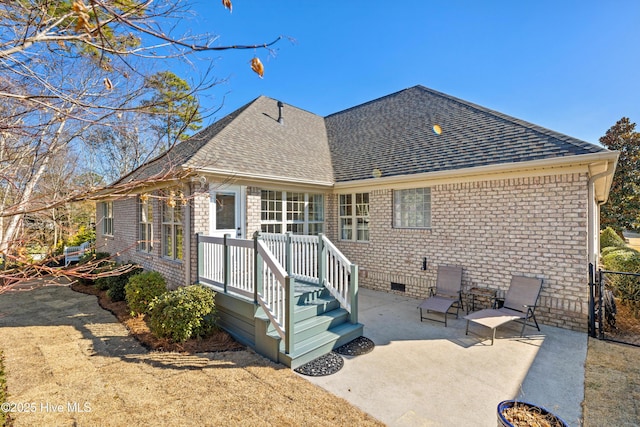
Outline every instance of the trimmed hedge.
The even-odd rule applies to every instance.
[[[640,306],[640,277],[626,275],[608,274],[608,284],[612,289],[615,295],[621,299],[623,303],[630,304],[634,306]],[[630,248],[619,248],[618,250],[612,251],[603,256],[603,263],[605,268],[610,271],[621,272],[636,273],[640,274],[640,253]]]
[[[611,247],[626,247],[626,244],[623,238],[618,235],[613,228],[608,227],[600,232],[600,248],[601,252],[604,248]]]
[[[149,309],[149,304],[156,298],[167,292],[166,281],[160,273],[155,271],[148,271],[132,276],[125,286],[125,298],[133,316],[141,314],[147,314]]]
[[[190,338],[206,336],[215,328],[217,318],[214,299],[215,295],[212,290],[201,285],[192,285],[167,292],[153,300],[149,306],[149,326],[152,333],[159,337],[165,337],[175,342],[184,342]]]

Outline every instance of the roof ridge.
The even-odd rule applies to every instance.
[[[420,85],[415,86],[411,87],[400,90],[365,102],[339,111],[328,115],[323,117],[325,119],[340,114],[342,114],[350,111],[382,100],[386,98],[391,98],[389,97],[395,96],[403,92],[419,87]]]

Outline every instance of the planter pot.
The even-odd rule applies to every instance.
[[[517,404],[523,407],[523,411],[529,412],[532,414],[537,414],[542,418],[547,419],[552,427],[570,427],[567,423],[559,417],[553,414],[542,407],[534,404],[520,401],[510,400],[507,400],[500,402],[497,408],[498,422],[498,427],[515,427],[528,426],[531,424],[521,423],[513,423],[507,420],[503,413],[506,410]]]

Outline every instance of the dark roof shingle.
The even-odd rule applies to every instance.
[[[375,169],[385,176],[392,176],[468,168],[493,164],[511,163],[607,151],[602,148],[429,89],[421,86],[416,86],[325,117],[327,132],[334,168],[335,182],[341,182],[371,178]],[[442,129],[438,135],[434,130],[436,124]]]
[[[173,170],[204,169],[249,176],[329,184],[385,176],[394,176],[462,169],[495,164],[513,163],[609,151],[603,148],[420,86],[415,86],[328,116],[324,118],[289,105],[284,105],[284,125],[278,122],[277,100],[261,96],[213,124],[158,158],[142,166],[118,182],[125,183],[169,175]],[[434,125],[440,126],[441,134],[434,131]]]

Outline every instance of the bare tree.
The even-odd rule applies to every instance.
[[[24,244],[23,221],[26,214],[54,209],[77,195],[78,190],[65,188],[63,193],[55,190],[48,194],[39,186],[56,157],[86,140],[89,133],[101,132],[106,138],[129,149],[131,140],[140,136],[118,127],[122,117],[149,110],[149,104],[140,103],[145,93],[145,82],[151,74],[142,70],[157,68],[171,60],[188,60],[189,56],[230,49],[270,49],[281,37],[269,43],[223,46],[217,45],[217,36],[210,34],[177,33],[178,22],[193,13],[190,2],[175,0],[0,0],[0,253],[3,257],[15,256],[16,248]],[[205,79],[194,86],[194,93],[210,86]],[[259,60],[252,62],[252,68],[261,75],[262,67]],[[133,152],[137,159],[149,153]],[[230,9],[231,1],[225,1],[224,6]],[[100,138],[94,138],[92,143],[97,144]],[[96,132],[97,125],[105,126]]]

